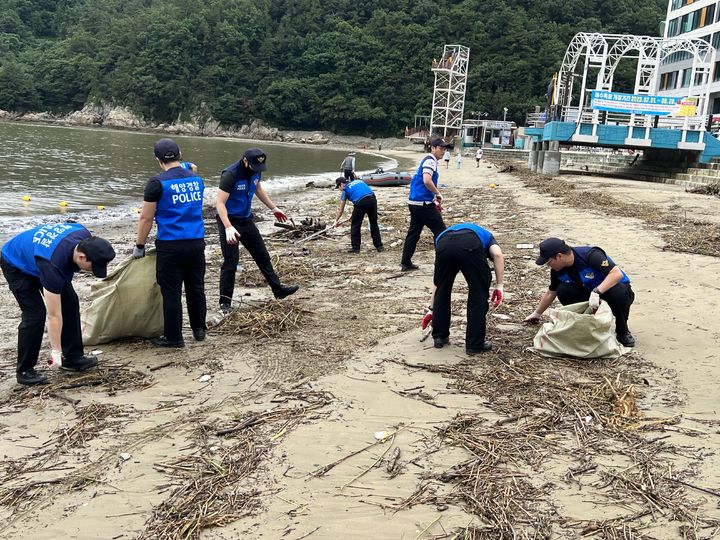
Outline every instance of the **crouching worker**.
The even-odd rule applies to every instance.
[[[472,355],[492,350],[491,343],[485,340],[486,334],[486,317],[488,309],[489,290],[492,279],[488,259],[492,259],[496,275],[496,286],[491,298],[495,307],[499,306],[503,298],[504,258],[500,247],[490,232],[473,223],[460,223],[446,229],[438,235],[436,242],[436,253],[434,275],[434,299],[430,302],[433,308],[432,317],[427,316],[422,320],[425,327],[432,318],[434,347],[440,348],[449,343],[451,307],[451,293],[456,275],[461,271],[468,285],[467,323],[465,345],[467,354]]]
[[[107,263],[116,257],[113,248],[106,240],[93,236],[84,226],[74,223],[41,225],[21,233],[8,241],[3,247],[0,259],[0,266],[9,286],[21,309],[22,315],[18,330],[17,382],[25,385],[46,384],[47,376],[35,370],[40,351],[46,319],[51,350],[47,363],[72,371],[84,371],[98,364],[97,356],[84,356],[81,328],[79,301],[72,285],[73,274],[78,271],[91,271],[96,277],[103,278],[107,276]]]
[[[540,243],[540,255],[536,261],[537,266],[547,265],[551,268],[550,283],[548,290],[542,297],[535,311],[525,319],[525,323],[539,323],[542,315],[557,297],[562,306],[587,301],[591,309],[596,310],[599,306],[601,300],[607,302],[615,317],[616,325],[616,335],[618,342],[627,347],[633,347],[636,342],[627,325],[630,307],[635,297],[628,277],[601,248],[592,246],[570,247],[563,240],[556,238],[549,238]]]
[[[350,181],[346,178],[341,177],[336,179],[336,189],[341,189],[340,202],[333,227],[338,227],[340,218],[344,212],[346,201],[350,200],[354,206],[351,219],[351,253],[359,253],[361,242],[361,228],[364,216],[368,216],[370,231],[373,243],[378,252],[384,251],[378,224],[377,209],[377,199],[372,189],[364,182],[360,180],[354,180]]]

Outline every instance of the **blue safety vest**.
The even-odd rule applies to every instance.
[[[200,239],[204,238],[204,222],[202,211],[204,184],[202,179],[194,173],[179,167],[175,167],[154,177],[162,183],[162,196],[158,202],[155,218],[158,227],[157,240],[168,241]]]
[[[75,267],[71,257],[69,261],[52,261],[53,254],[64,239],[71,235],[75,235],[78,243],[82,240],[91,237],[91,233],[82,225],[74,223],[53,224],[41,225],[19,234],[8,241],[2,248],[2,259],[12,266],[27,274],[39,277],[39,271],[35,257],[62,264],[58,268],[65,274],[68,281],[72,279]]]
[[[345,196],[354,204],[355,204],[362,199],[369,196],[374,195],[373,190],[364,182],[360,180],[353,180],[347,184],[343,189]]]
[[[261,179],[261,172],[254,172],[250,178],[243,177],[244,167],[241,159],[222,171],[223,173],[228,172],[232,173],[235,178],[234,188],[230,193],[226,203],[227,214],[231,217],[246,219],[250,218],[252,214],[252,200],[258,184]]]
[[[454,225],[447,228],[437,236],[435,242],[437,244],[444,234],[450,231],[467,230],[473,231],[477,235],[481,242],[483,247],[483,251],[485,251],[489,248],[490,242],[493,237],[492,233],[477,225],[472,223],[460,223],[455,225]]]
[[[181,163],[180,161],[180,165],[183,169],[190,170],[191,172],[193,164],[192,162],[182,161]]]
[[[573,266],[577,269],[583,286],[591,290],[598,286],[605,278],[605,274],[601,273],[590,266],[586,258],[590,251],[595,246],[583,246],[573,248],[575,260]],[[557,271],[558,279],[564,283],[576,283],[567,270]],[[621,270],[623,277],[620,281],[620,283],[630,284],[630,280],[623,270]],[[610,263],[615,264],[611,258],[607,255],[607,259]]]
[[[410,187],[409,200],[416,202],[431,202],[434,200],[435,194],[426,188],[423,179],[423,167],[427,159],[435,160],[436,168],[432,176],[432,182],[437,187],[439,177],[439,173],[437,170],[437,161],[434,156],[428,155],[423,158],[420,163],[416,173],[411,180]]]

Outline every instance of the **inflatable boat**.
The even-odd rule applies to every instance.
[[[385,172],[383,171],[362,175],[358,178],[370,186],[379,187],[388,187],[409,185],[411,180],[411,175],[406,172]]]

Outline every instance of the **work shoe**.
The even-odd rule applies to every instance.
[[[434,347],[440,349],[438,348],[443,348],[444,346],[449,344],[449,338],[445,337],[446,338],[435,338],[433,339],[434,343]]]
[[[634,336],[628,331],[624,333],[617,335],[617,341],[623,345],[623,346],[631,348],[635,346],[636,342]]]
[[[381,245],[381,246],[376,247],[377,252],[384,252],[385,250],[384,246]]]
[[[492,343],[488,341],[484,341],[483,345],[481,349],[476,349],[466,348],[466,354],[471,356],[474,355],[481,354],[481,353],[490,351],[492,348]]]
[[[232,310],[231,304],[227,303],[224,303],[219,305],[219,312],[223,315],[228,315]]]
[[[83,356],[79,358],[71,360],[69,359],[63,358],[61,365],[61,369],[69,371],[81,372],[91,368],[97,366],[98,362],[98,358],[92,354],[88,356]]]
[[[175,341],[168,340],[165,336],[161,336],[158,338],[150,340],[152,344],[159,347],[174,348],[182,348],[186,346],[183,339]]]
[[[47,384],[48,382],[47,376],[45,374],[39,373],[33,368],[31,368],[24,371],[16,373],[16,379],[19,384],[26,385],[36,385]]]
[[[410,271],[419,269],[419,266],[412,263],[407,264],[401,263],[401,271]]]
[[[346,251],[349,253],[353,253],[355,254],[360,253],[360,248],[350,248]]]
[[[294,285],[288,286],[282,285],[280,289],[275,293],[275,298],[279,300],[287,297],[293,294],[299,290],[299,285]]]
[[[193,336],[196,341],[204,341],[206,337],[206,330],[203,328],[195,328],[197,329],[193,329]]]

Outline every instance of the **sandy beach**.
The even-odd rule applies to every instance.
[[[535,175],[465,158],[462,169],[441,167],[446,224],[472,220],[493,232],[506,255],[506,301],[488,316],[488,336],[495,348],[485,356],[464,355],[465,282],[456,281],[450,347],[434,350],[431,339],[421,342],[420,322],[432,286],[432,236],[425,230],[414,259],[420,270],[401,274],[399,261],[408,221],[407,188],[376,188],[385,253],[375,252],[366,226],[360,255],[350,255],[348,226],[302,244],[286,240],[271,223],[272,214],[255,201],[269,249],[282,281],[299,283],[302,289],[287,301],[275,302],[251,259],[242,251],[235,295],[236,311],[222,320],[216,311],[221,258],[214,219],[206,219],[208,320],[213,322],[205,342],[194,343],[186,326],[186,349],[161,351],[142,339],[103,344],[100,369],[82,375],[52,372],[50,386],[24,389],[15,383],[16,328],[21,314],[4,281],[0,289],[0,431],[0,538],[27,539],[215,538],[320,539],[351,538],[633,538],[710,538],[720,530],[720,424],[716,383],[720,377],[719,258],[675,251],[665,241],[673,218],[719,222],[720,198],[688,194],[680,187],[585,176],[561,176],[579,198],[597,193],[653,211],[663,218],[613,217],[608,207],[571,206],[535,187]],[[548,284],[548,270],[533,264],[538,250],[516,247],[548,236],[563,236],[571,245],[600,244],[631,277],[636,296],[629,323],[638,343],[632,353],[614,361],[546,360],[526,351],[537,329],[521,325]],[[314,216],[332,224],[338,193],[317,188],[273,197],[293,220]],[[131,255],[136,223],[116,222],[93,229],[113,243],[120,259]],[[93,277],[78,277],[74,283],[81,300],[86,300]],[[420,159],[420,152],[394,150],[385,153],[402,162]]]

